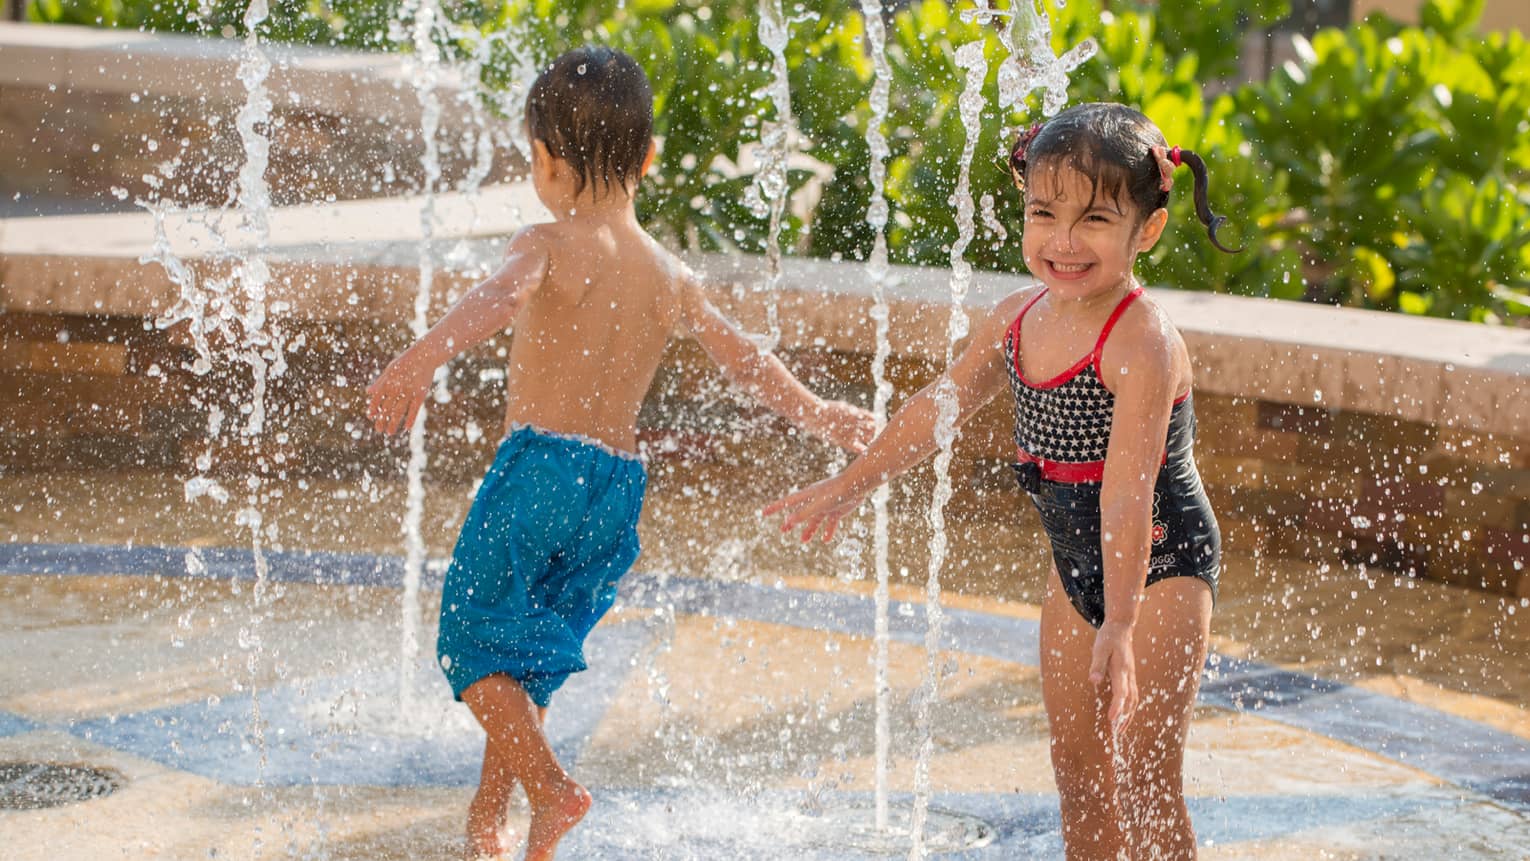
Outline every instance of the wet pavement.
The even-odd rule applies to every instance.
[[[85,764],[120,774],[122,787],[108,796],[48,809],[0,811],[0,833],[10,858],[453,858],[481,752],[482,735],[424,655],[401,684],[397,488],[391,484],[291,483],[268,509],[280,549],[265,541],[266,582],[254,583],[255,560],[230,508],[184,502],[179,481],[167,475],[78,473],[0,478],[0,683],[0,761]],[[564,845],[567,858],[882,858],[845,846],[846,822],[866,818],[873,788],[872,601],[851,553],[796,548],[751,514],[769,489],[705,466],[659,473],[644,521],[645,552],[617,608],[590,639],[590,667],[556,697],[548,728],[556,748],[596,796],[596,808]],[[1529,637],[1518,602],[1425,582],[1231,556],[1214,628],[1216,646],[1190,736],[1186,781],[1204,858],[1530,858],[1530,749],[1522,656]],[[1006,494],[954,507],[956,561],[949,575],[948,668],[935,718],[934,806],[988,823],[988,843],[950,858],[1061,857],[1037,668],[1036,628],[1043,561],[1023,520],[1008,515]],[[924,672],[918,480],[895,505],[894,588],[891,658],[894,801],[906,801],[912,788],[913,702]],[[425,532],[432,557],[420,610],[427,646],[433,639],[433,588],[471,486],[432,486]],[[525,812],[515,808],[510,824],[524,833]]]

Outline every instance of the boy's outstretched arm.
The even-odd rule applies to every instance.
[[[512,238],[504,261],[499,269],[469,290],[429,331],[389,364],[368,388],[367,415],[378,431],[390,434],[411,426],[428,393],[436,369],[450,359],[509,327],[534,291],[544,282],[549,257],[534,227],[522,230]]]
[[[934,435],[938,412],[937,394],[942,383],[949,380],[957,396],[958,411],[955,425],[960,426],[1002,389],[1008,377],[1000,349],[1005,331],[1030,293],[1022,291],[1002,301],[976,329],[963,352],[941,376],[908,399],[866,451],[840,473],[771,503],[762,512],[767,515],[785,511],[781,531],[791,531],[801,525],[803,541],[811,540],[815,533],[830,541],[841,518],[854,511],[872,490],[925,460],[938,448]]]
[[[841,401],[825,401],[802,384],[774,354],[763,352],[707,299],[698,281],[688,273],[682,280],[681,310],[683,326],[701,345],[730,381],[741,387],[767,407],[810,433],[849,451],[862,452],[874,433],[875,422],[870,412]]]

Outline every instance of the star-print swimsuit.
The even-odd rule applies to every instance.
[[[1003,346],[1016,408],[1017,475],[1022,488],[1030,495],[1049,538],[1061,582],[1073,606],[1092,625],[1099,628],[1105,617],[1104,567],[1101,540],[1100,493],[1114,412],[1114,397],[1100,377],[1101,352],[1113,327],[1142,290],[1139,286],[1122,299],[1102,329],[1092,352],[1056,378],[1038,383],[1025,379],[1020,363],[1020,331],[1025,315],[1045,293],[1044,289],[1028,302],[1006,332]],[[1196,421],[1189,393],[1173,403],[1162,465],[1155,482],[1147,585],[1176,576],[1195,576],[1208,584],[1215,598],[1220,564],[1220,531],[1192,457]]]

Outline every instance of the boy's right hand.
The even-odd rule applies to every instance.
[[[836,475],[795,492],[766,506],[761,513],[767,516],[780,512],[786,514],[781,526],[783,532],[791,532],[799,525],[803,525],[802,542],[809,542],[816,533],[821,533],[824,542],[831,540],[840,519],[851,513],[859,506],[863,496],[852,491],[841,475]]]
[[[367,389],[368,397],[367,415],[377,431],[386,434],[393,434],[411,426],[428,396],[435,369],[424,367],[412,360],[409,352],[405,352],[388,365]]]

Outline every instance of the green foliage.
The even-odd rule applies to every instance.
[[[1468,37],[1480,18],[1484,7],[1484,0],[1426,0],[1420,11],[1420,23],[1423,28],[1434,32],[1457,44]]]
[[[1243,34],[1250,29],[1262,29],[1286,17],[1291,12],[1289,0],[1198,0],[1194,2],[1176,2],[1170,0],[1154,6],[1158,42],[1170,56],[1197,55],[1203,75],[1213,79],[1232,78],[1238,70],[1239,55],[1244,48]],[[1481,0],[1475,0],[1480,9]]]
[[[1378,17],[1298,41],[1299,56],[1266,79],[1209,93],[1203,84],[1234,76],[1245,27],[1266,25],[1288,13],[1289,0],[1202,0],[1195,4],[1123,0],[1071,0],[1063,7],[1044,2],[1059,52],[1092,37],[1100,54],[1071,76],[1070,101],[1116,100],[1138,107],[1158,124],[1170,142],[1200,153],[1210,167],[1212,209],[1230,218],[1220,237],[1247,250],[1234,256],[1214,250],[1192,210],[1189,173],[1179,174],[1168,231],[1139,265],[1144,279],[1186,288],[1331,302],[1476,321],[1530,316],[1530,45],[1521,33],[1475,33],[1483,0],[1424,0],[1416,28]],[[476,33],[496,36],[482,80],[491,87],[516,87],[519,70],[584,42],[608,43],[637,57],[654,84],[662,158],[639,198],[640,216],[668,242],[701,249],[761,249],[766,225],[744,206],[752,144],[758,139],[771,60],[757,36],[758,0],[447,0],[444,10],[456,29],[440,43],[460,55],[472,50]],[[1001,161],[1011,130],[1040,118],[1039,103],[1005,116],[992,105],[997,67],[1005,55],[994,30],[960,18],[969,0],[912,0],[888,19],[888,52],[893,72],[887,192],[894,212],[887,236],[894,260],[941,266],[957,233],[953,200],[965,135],[956,107],[963,80],[953,62],[956,47],[983,38],[989,63],[988,96],[970,176],[974,198],[992,202],[967,256],[980,268],[1020,271],[1018,200]],[[792,32],[787,55],[795,119],[806,164],[794,163],[788,178],[796,201],[783,238],[797,253],[860,259],[873,243],[864,219],[870,192],[865,134],[871,73],[858,3],[842,0],[797,4],[787,0]],[[276,0],[261,38],[395,50],[407,39],[398,0]],[[242,36],[244,0],[32,0],[32,19]]]
[[[1463,174],[1451,174],[1430,185],[1421,196],[1404,200],[1404,209],[1414,228],[1391,257],[1397,268],[1397,303],[1401,310],[1480,321],[1492,315],[1503,317],[1530,312],[1530,199],[1497,176],[1477,182]]]
[[[26,7],[29,20],[235,37],[245,36],[244,18],[248,0],[34,0]],[[401,0],[271,0],[268,19],[261,29],[261,37],[275,41],[363,48],[386,47],[386,23],[396,17]]]
[[[1285,181],[1292,211],[1271,225],[1269,240],[1300,250],[1311,298],[1357,306],[1478,320],[1524,314],[1524,305],[1505,296],[1530,273],[1523,256],[1526,197],[1522,185],[1530,176],[1530,163],[1525,162],[1525,132],[1530,129],[1530,50],[1517,34],[1480,40],[1463,39],[1460,14],[1437,2],[1429,4],[1443,32],[1371,22],[1342,31],[1320,32],[1310,43],[1298,42],[1302,57],[1263,82],[1246,86],[1236,93],[1238,124]]]

